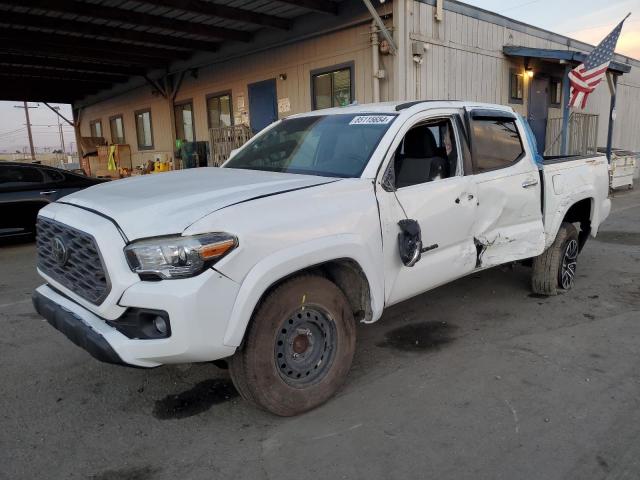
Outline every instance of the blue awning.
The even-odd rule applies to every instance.
[[[503,46],[503,53],[508,56],[531,58],[535,58],[545,60],[551,60],[558,61],[562,60],[576,63],[577,64],[583,63],[588,54],[583,52],[568,50],[543,49],[527,47],[513,46]],[[617,74],[622,74],[630,72],[632,66],[613,61],[609,65],[609,70]]]

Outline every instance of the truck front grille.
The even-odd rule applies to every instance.
[[[37,224],[38,269],[73,292],[84,299],[96,305],[101,304],[110,292],[111,286],[95,240],[91,235],[64,224],[42,217],[38,217]]]

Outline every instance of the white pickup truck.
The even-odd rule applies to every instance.
[[[467,102],[426,101],[364,105],[311,112],[276,122],[245,144],[220,168],[193,169],[110,182],[73,194],[42,209],[38,219],[38,272],[47,281],[34,292],[34,307],[48,322],[101,361],[140,367],[156,367],[163,364],[225,360],[237,390],[248,401],[277,415],[294,415],[315,407],[330,398],[345,380],[353,358],[356,341],[356,321],[371,323],[381,318],[384,308],[466,275],[501,264],[522,261],[532,267],[532,289],[539,294],[552,295],[573,287],[578,253],[609,213],[608,164],[604,156],[555,158],[538,165],[524,122],[508,107]]]

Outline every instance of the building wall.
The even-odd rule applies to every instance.
[[[482,20],[448,10],[445,2],[444,18],[440,22],[435,19],[435,6],[421,1],[406,0],[407,30],[404,40],[406,54],[412,58],[412,43],[418,42],[427,48],[423,56],[423,64],[409,61],[404,89],[407,99],[456,99],[505,104],[509,104],[519,113],[526,114],[530,80],[525,76],[524,98],[522,104],[509,103],[509,73],[511,68],[524,69],[523,59],[508,58],[502,52],[504,45],[512,45],[535,48],[568,50],[567,44],[552,41],[533,34],[525,33],[490,21]],[[640,68],[634,66],[631,72],[621,77],[618,98],[617,120],[613,146],[640,151]],[[585,113],[600,114],[598,144],[604,146],[606,142],[610,95],[606,85],[601,85],[591,97]],[[560,108],[549,108],[549,118],[555,118],[563,116]],[[530,65],[534,68],[553,69],[552,64],[541,65],[532,60]]]
[[[386,72],[386,78],[381,81],[381,100],[456,99],[509,104],[509,74],[511,69],[525,70],[523,60],[505,57],[502,51],[505,45],[552,49],[568,49],[568,45],[545,38],[530,27],[528,33],[488,20],[486,15],[479,19],[449,10],[446,1],[443,20],[437,22],[431,0],[393,0],[393,33],[399,45],[398,56],[381,56],[381,66]],[[236,118],[240,112],[239,102],[243,103],[245,114],[239,120],[248,121],[248,84],[276,77],[278,99],[288,98],[292,109],[279,115],[283,117],[311,109],[311,70],[353,61],[355,100],[361,103],[372,102],[371,52],[368,17],[358,26],[199,69],[197,79],[187,75],[175,101],[193,101],[196,140],[208,140],[206,98],[209,94],[231,91]],[[153,158],[159,153],[171,154],[172,130],[169,101],[158,95],[154,96],[150,86],[146,85],[85,108],[81,115],[81,132],[83,136],[90,136],[89,121],[101,119],[105,136],[110,139],[109,116],[123,114],[126,140],[130,145],[135,166]],[[620,78],[614,146],[640,152],[640,68],[633,67],[631,73]],[[151,107],[155,149],[146,151],[138,151],[133,112]],[[586,113],[600,114],[598,142],[602,146],[606,144],[609,103],[609,89],[603,84],[591,97]],[[529,80],[525,75],[524,98],[522,103],[510,104],[520,113],[527,114]],[[425,47],[422,64],[413,62],[412,47],[413,42]],[[561,74],[563,67],[546,63],[542,65],[532,60],[533,69],[556,70]],[[560,108],[549,108],[549,118],[562,117]],[[278,79],[281,74],[286,75],[286,80]]]
[[[371,52],[368,22],[361,25],[316,38],[199,69],[196,79],[187,74],[176,98],[176,104],[189,99],[193,102],[196,140],[208,140],[206,97],[211,94],[231,91],[235,117],[242,111],[248,114],[248,84],[271,78],[276,78],[278,99],[288,98],[291,106],[290,112],[280,113],[280,117],[311,110],[311,70],[352,62],[354,66],[354,90],[355,100],[361,103],[372,102]],[[131,146],[134,165],[140,164],[160,153],[170,153],[172,149],[169,101],[161,96],[153,96],[151,86],[145,86],[86,108],[81,113],[81,135],[90,136],[90,122],[101,118],[105,137],[110,141],[109,116],[123,114],[126,140]],[[139,151],[137,146],[134,111],[150,107],[152,112],[154,150]],[[392,79],[381,81],[381,100],[390,99]],[[383,56],[381,67],[390,71],[392,58]],[[286,81],[278,78],[282,74],[286,75]],[[240,118],[246,122],[249,116],[245,115]],[[244,109],[239,108],[239,103],[244,103]]]

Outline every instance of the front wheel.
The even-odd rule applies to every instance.
[[[533,259],[532,288],[534,293],[551,296],[571,289],[574,284],[577,266],[577,260],[580,248],[578,232],[573,224],[564,221],[561,226],[554,242],[548,249],[539,256]]]
[[[335,284],[323,277],[312,275],[303,275],[286,281],[271,292],[258,307],[247,331],[245,341],[229,362],[229,370],[235,386],[243,398],[254,405],[280,416],[290,416],[299,414],[314,408],[331,398],[345,380],[351,365],[355,349],[355,323],[352,311],[344,294]]]

